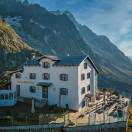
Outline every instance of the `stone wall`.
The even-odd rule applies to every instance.
[[[79,127],[69,128],[71,127],[64,128],[64,131],[67,132],[126,132],[127,126],[126,127],[126,122],[120,122],[116,123],[112,123],[108,124],[97,125],[85,126],[79,126],[81,127],[77,126]]]
[[[68,127],[63,127],[64,124],[59,125],[55,124],[57,125],[40,125],[24,126],[16,126],[4,127],[0,127],[0,132],[27,132],[31,131],[32,132],[37,132],[38,130],[42,132],[126,132],[127,127],[126,122],[119,122],[115,123],[105,124],[100,125],[96,125],[84,126]]]

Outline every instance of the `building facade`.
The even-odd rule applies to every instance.
[[[11,90],[16,91],[16,95],[17,97],[28,98],[33,98],[37,100],[38,101],[46,102],[50,105],[56,105],[63,108],[67,107],[67,108],[79,111],[83,108],[87,106],[90,101],[94,101],[96,100],[97,78],[98,71],[96,67],[92,61],[88,56],[67,56],[59,58],[60,57],[52,56],[45,55],[37,60],[35,57],[25,63],[22,71],[19,71],[12,74],[11,79]]]

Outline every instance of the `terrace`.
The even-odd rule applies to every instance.
[[[1,90],[0,91],[0,107],[3,106],[1,107],[6,106],[14,106],[12,105],[16,104],[16,93],[14,91],[8,90],[3,90],[5,89]]]
[[[111,94],[108,92],[105,93],[105,97],[102,92],[99,92],[96,103],[89,103],[89,106],[82,110],[81,113],[64,109],[56,107],[57,106],[51,106],[45,105],[44,107],[38,108],[40,107],[35,107],[35,112],[31,114],[32,105],[30,100],[30,103],[17,103],[15,106],[11,107],[5,107],[0,109],[0,126],[3,126],[4,124],[9,125],[17,125],[36,124],[59,124],[61,123],[66,125],[67,126],[73,126],[92,125],[108,123],[118,122],[127,120],[127,108],[129,100],[127,98],[121,97],[115,94]]]

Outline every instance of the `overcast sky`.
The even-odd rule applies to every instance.
[[[79,23],[84,24],[86,25],[96,33],[100,35],[105,35],[110,38],[112,42],[118,46],[127,56],[132,56],[132,0],[28,0],[35,3],[37,2],[38,3],[49,10],[68,10],[73,13],[75,17],[79,22]]]

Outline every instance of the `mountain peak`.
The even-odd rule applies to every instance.
[[[23,5],[28,6],[29,5],[29,1],[28,0],[24,0],[23,3]]]
[[[71,13],[66,10],[63,14],[59,11],[53,12],[49,11],[37,4],[30,4],[26,6],[20,3],[15,3],[14,0],[0,0],[0,14],[5,17],[9,17],[10,21],[9,21],[12,26],[25,42],[27,42],[32,48],[36,49],[42,53],[55,54],[53,55],[63,56],[68,54],[73,55],[79,55],[88,54],[94,61],[98,67],[100,71],[99,80],[99,87],[111,87],[119,89],[123,89],[125,91],[130,90],[132,84],[130,84],[132,77],[132,64],[128,58],[106,37],[97,35],[86,26],[79,23],[77,21]],[[14,50],[17,43],[13,43]],[[19,18],[20,16],[20,21],[15,18]],[[10,2],[10,7],[7,1]]]

